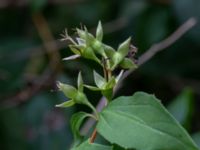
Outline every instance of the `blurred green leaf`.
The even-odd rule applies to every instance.
[[[25,126],[23,130],[26,136],[26,143],[28,144],[28,148],[26,149],[33,150],[47,150],[45,149],[51,150],[64,149],[69,148],[71,142],[72,137],[70,131],[69,118],[65,116],[71,116],[71,112],[72,113],[70,109],[66,109],[65,111],[58,111],[58,109],[54,107],[57,102],[58,104],[58,101],[56,101],[57,97],[55,94],[48,92],[44,93],[44,92],[40,94],[40,95],[32,97],[21,109],[21,113],[19,118],[22,118],[24,123],[25,123]]]
[[[200,149],[200,132],[198,132],[194,134],[193,133],[192,137],[195,142],[199,147]]]
[[[185,88],[173,101],[169,104],[167,108],[170,113],[179,121],[179,123],[187,127],[190,123],[194,107],[193,101],[194,103],[194,97],[193,92],[191,88]]]
[[[0,96],[4,96],[5,97],[12,93],[16,91],[23,86],[24,82],[24,74],[26,70],[27,65],[29,64],[29,60],[31,53],[31,52],[28,48],[32,47],[34,42],[29,40],[31,39],[26,39],[22,37],[11,37],[0,41],[0,89],[1,91]],[[38,63],[39,61],[39,56],[38,58]]]
[[[15,149],[16,150],[23,150],[27,149],[26,137],[24,136],[24,132],[25,124],[23,123],[23,119],[22,119],[20,110],[17,108],[13,108],[5,110],[1,107],[0,110],[0,148],[2,149],[11,150]]]
[[[190,38],[194,39],[199,46],[200,41],[199,36],[200,38],[200,21],[199,23],[200,15],[200,1],[198,0],[175,0],[173,1],[172,2],[172,7],[174,10],[176,17],[176,18],[180,24],[181,24],[188,19],[192,17],[193,17],[197,19],[197,25],[195,25],[195,27],[188,32],[190,33],[186,35],[188,36],[189,34]]]
[[[48,0],[29,0],[31,8],[31,9],[33,12],[37,12],[42,11],[42,10],[46,4],[47,4]]]

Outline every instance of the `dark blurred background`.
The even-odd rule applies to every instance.
[[[3,150],[59,150],[68,149],[73,139],[71,134],[69,121],[71,116],[75,111],[82,110],[87,110],[87,108],[77,106],[67,109],[61,109],[55,108],[55,104],[60,103],[67,99],[61,93],[56,90],[55,82],[58,80],[64,82],[75,85],[78,72],[81,70],[83,74],[84,82],[91,84],[93,83],[92,68],[100,72],[99,66],[88,60],[79,59],[74,61],[63,62],[62,58],[69,56],[71,53],[67,47],[67,43],[59,41],[62,32],[66,27],[71,35],[73,35],[74,29],[82,24],[86,25],[93,34],[99,20],[101,20],[104,28],[104,42],[116,48],[120,42],[124,41],[127,37],[132,36],[132,42],[139,50],[138,57],[148,49],[151,45],[164,39],[174,31],[190,17],[195,17],[200,21],[200,0],[194,0],[95,0],[0,0],[0,149]],[[200,144],[200,108],[200,23],[198,22],[196,26],[167,49],[159,53],[135,72],[124,82],[123,86],[117,95],[130,95],[139,90],[154,94],[158,97],[194,138],[197,143]],[[100,94],[94,95],[89,91],[85,92],[95,105],[101,96]]]

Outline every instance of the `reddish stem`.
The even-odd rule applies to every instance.
[[[97,135],[97,132],[96,128],[95,128],[90,138],[90,143],[94,143],[94,141]]]

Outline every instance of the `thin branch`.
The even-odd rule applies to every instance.
[[[21,103],[26,101],[26,100],[34,95],[40,91],[47,88],[47,87],[52,86],[55,80],[56,76],[60,71],[61,69],[60,60],[60,56],[56,42],[53,36],[46,20],[43,15],[39,13],[40,14],[34,14],[32,19],[35,24],[37,30],[39,35],[43,42],[46,51],[41,51],[44,49],[39,49],[38,52],[45,54],[46,52],[49,58],[49,66],[47,67],[46,67],[41,76],[31,81],[31,86],[26,86],[24,89],[17,93],[15,95],[8,98],[2,103],[4,107],[5,108],[14,107]],[[52,40],[51,44],[48,43]],[[50,65],[51,69],[49,68]]]
[[[49,58],[49,62],[52,69],[53,70],[54,70],[61,65],[58,64],[60,64],[60,60],[61,60],[59,52],[57,46],[55,42],[54,42],[50,45],[45,43],[52,41],[55,41],[53,36],[51,32],[47,22],[45,18],[41,13],[36,13],[38,14],[33,14],[32,18],[39,35],[42,40],[43,41],[46,52]]]
[[[97,135],[97,129],[95,128],[92,134],[90,139],[90,143],[94,143],[95,139]]]
[[[162,41],[158,43],[151,46],[149,50],[141,56],[138,62],[138,65],[141,65],[153,57],[154,55],[160,51],[161,51],[165,49],[174,43],[180,38],[189,30],[197,23],[197,20],[195,18],[191,18],[188,20],[181,26],[172,34],[169,37]]]
[[[153,45],[140,57],[138,61],[138,65],[140,66],[145,63],[153,57],[154,55],[170,46],[174,43],[179,39],[197,23],[197,21],[195,18],[191,18],[188,20],[182,25],[173,33],[168,37],[162,41],[158,43]],[[91,119],[88,119],[83,126],[81,130],[81,131],[83,134],[87,134],[92,126],[94,125],[95,121]],[[123,84],[123,81],[135,70],[128,70],[130,71],[126,71],[118,83],[118,84],[114,90],[114,95],[118,91]],[[102,97],[96,107],[97,111],[101,111],[105,106],[105,103],[106,101],[104,97]]]

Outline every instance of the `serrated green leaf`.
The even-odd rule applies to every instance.
[[[88,85],[85,85],[83,86],[93,91],[101,91],[101,89],[97,87]]]
[[[126,96],[120,97],[110,103],[100,114],[100,118],[97,124],[97,131],[106,139],[111,143],[115,143],[125,148],[134,148],[140,150],[154,150],[158,149],[169,150],[199,150],[188,134],[174,118],[170,114],[162,105],[158,99],[154,96],[141,92],[137,92],[132,96],[124,97]]]
[[[93,117],[92,115],[84,112],[79,112],[75,114],[74,114],[71,119],[70,123],[71,125],[72,131],[74,138],[74,146],[76,146],[82,142],[83,138],[83,136],[81,135],[79,130],[81,125],[85,118],[89,117]]]
[[[75,104],[74,100],[69,100],[60,104],[57,104],[56,107],[63,107],[64,108],[73,106]]]
[[[92,143],[88,142],[90,141],[88,140],[86,141],[79,146],[72,149],[70,150],[112,150],[112,146],[108,146],[100,144]]]
[[[124,69],[136,69],[137,67],[137,66],[132,60],[128,58],[124,58],[120,64],[119,63],[120,67],[122,67]]]
[[[118,50],[117,50],[120,54],[123,58],[124,57],[128,54],[129,50],[129,49],[131,38],[129,38],[121,44],[119,46]]]
[[[77,80],[78,84],[77,82],[78,87],[78,91],[83,92],[83,81],[82,77],[81,72],[79,72],[78,77],[78,82]]]
[[[58,86],[59,89],[63,92],[66,97],[73,99],[76,95],[78,91],[77,90],[77,89],[70,85],[61,83],[62,82],[58,82],[57,86]]]
[[[103,30],[102,26],[101,21],[99,21],[96,32],[96,39],[100,41],[102,41],[103,37]]]
[[[106,80],[100,75],[95,71],[93,71],[95,84],[96,84],[98,88],[102,89],[106,83]]]

